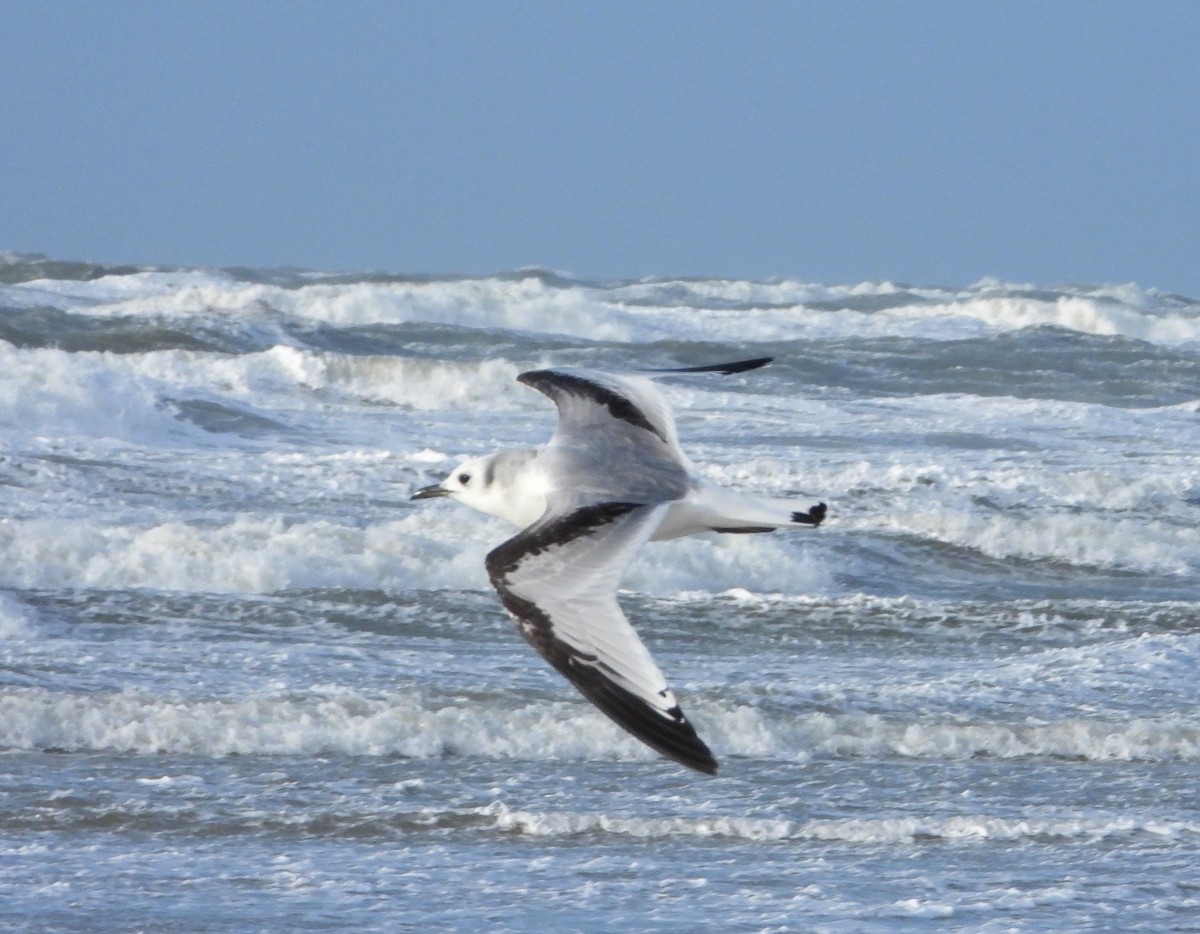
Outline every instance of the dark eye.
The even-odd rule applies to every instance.
[[[457,479],[463,486],[469,484],[471,478],[470,474],[464,472],[459,474]]]

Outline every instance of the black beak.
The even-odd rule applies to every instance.
[[[418,489],[410,496],[410,500],[417,500],[449,496],[451,491],[437,484],[435,484]]]

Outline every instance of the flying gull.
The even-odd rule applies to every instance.
[[[491,582],[524,637],[556,669],[617,724],[660,753],[690,768],[715,775],[718,762],[683,713],[664,677],[616,601],[619,580],[644,543],[702,533],[757,533],[792,527],[817,527],[826,515],[824,502],[798,512],[791,504],[757,498],[726,489],[702,477],[680,447],[671,409],[650,380],[659,375],[686,373],[736,374],[766,365],[770,357],[723,364],[628,374],[564,367],[523,372],[516,379],[549,397],[558,409],[558,425],[548,444],[540,449],[508,449],[462,461],[441,483],[416,490],[412,500],[447,497],[515,524],[522,530],[489,553],[485,563]]]

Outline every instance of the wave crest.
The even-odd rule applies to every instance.
[[[306,695],[271,693],[224,699],[164,698],[137,692],[66,694],[39,688],[19,688],[0,693],[0,747],[17,749],[108,750],[144,754],[234,755],[356,755],[437,758],[449,755],[528,760],[651,759],[653,755],[582,702],[556,702],[504,707],[503,702],[445,703],[408,693],[377,697],[338,687]],[[1200,724],[1181,718],[1112,721],[1072,719],[1046,723],[938,723],[860,714],[784,716],[744,706],[727,708],[695,704],[692,717],[721,756],[803,762],[818,758],[891,758],[940,759],[1048,757],[1089,761],[1192,760],[1200,758]]]

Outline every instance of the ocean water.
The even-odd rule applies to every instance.
[[[325,274],[284,270],[111,268],[8,254],[0,263],[0,929],[18,931],[1072,931],[1200,931],[1200,302],[1146,288],[979,283],[963,288],[701,280],[589,281],[533,269],[483,278]],[[526,647],[488,586],[482,559],[510,530],[448,502],[409,502],[411,490],[440,478],[460,456],[545,441],[555,422],[548,400],[513,381],[523,369],[564,363],[616,369],[697,365],[763,354],[777,361],[751,374],[666,379],[685,449],[712,479],[740,489],[830,505],[820,530],[652,543],[629,572],[622,601],[721,766],[715,779],[681,769],[622,734]]]

